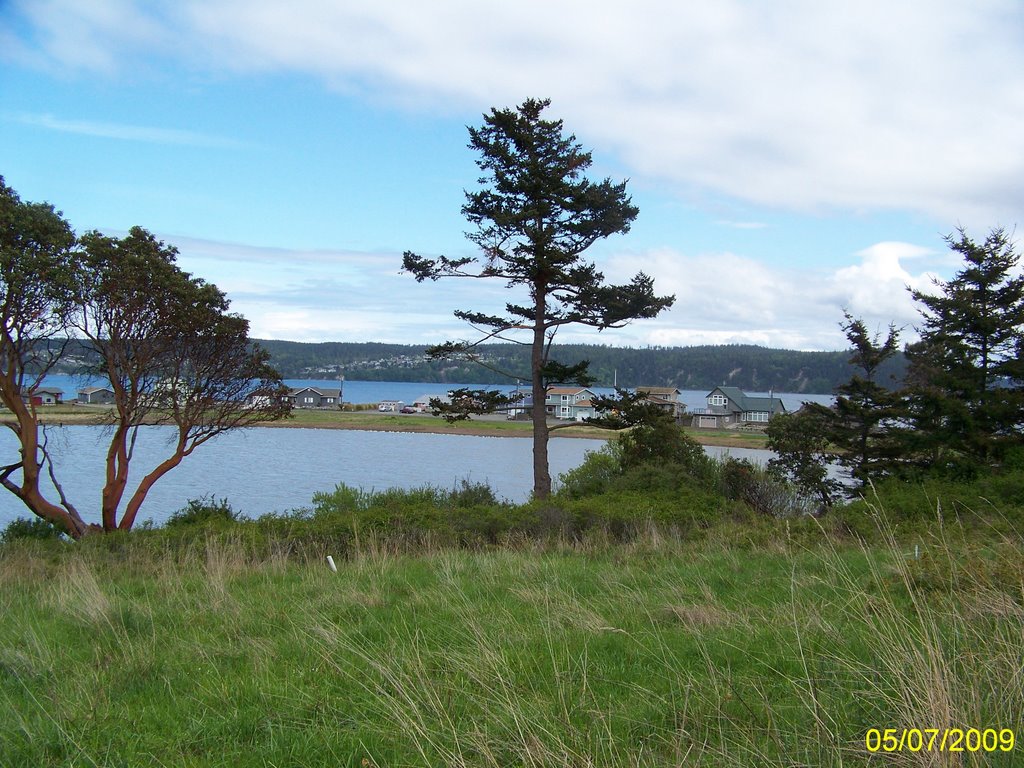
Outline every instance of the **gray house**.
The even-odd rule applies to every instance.
[[[675,419],[679,419],[684,413],[686,409],[685,403],[680,399],[681,391],[673,387],[656,387],[638,386],[636,390],[637,394],[642,395],[647,403],[654,405]]]
[[[285,399],[297,408],[341,408],[341,388],[311,387],[291,388]]]
[[[596,396],[590,389],[579,387],[566,387],[550,386],[546,391],[545,410],[548,416],[563,420],[567,419],[578,421],[596,416],[596,410],[591,400]]]
[[[83,404],[98,404],[107,405],[112,403],[114,399],[114,393],[109,387],[87,387],[78,391],[77,396],[77,402]]]
[[[706,395],[707,408],[694,410],[693,427],[714,429],[733,428],[749,425],[766,425],[770,418],[778,414],[787,412],[783,402],[772,394],[768,396],[749,396],[737,387],[719,386]]]

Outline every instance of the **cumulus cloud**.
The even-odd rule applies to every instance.
[[[653,277],[659,293],[673,293],[676,297],[675,306],[655,320],[635,324],[623,333],[633,344],[679,345],[704,344],[749,344],[798,349],[842,349],[847,343],[839,327],[845,309],[866,321],[868,327],[885,328],[891,323],[906,329],[904,338],[910,340],[919,314],[907,287],[928,291],[935,273],[927,269],[911,272],[903,261],[931,262],[940,254],[909,243],[879,243],[850,256],[853,263],[831,271],[819,271],[772,268],[745,256],[729,253],[688,255],[669,248],[647,253],[623,253],[612,258],[606,268],[609,278],[618,282],[641,269]]]
[[[903,209],[970,224],[1012,223],[1024,207],[1024,159],[1018,140],[1024,132],[1024,9],[1014,0],[982,0],[968,4],[871,0],[842,6],[806,0],[753,4],[737,0],[620,4],[537,0],[481,6],[465,0],[437,4],[413,1],[334,3],[321,0],[179,0],[162,4],[125,0],[25,0],[17,5],[34,29],[32,53],[48,62],[105,72],[150,60],[155,51],[213,71],[301,73],[360,96],[462,115],[539,94],[553,97],[557,112],[587,143],[615,151],[630,175],[662,179],[695,199],[709,191],[761,205],[790,209]]]

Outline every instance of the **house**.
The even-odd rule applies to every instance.
[[[680,419],[687,408],[680,398],[682,393],[679,389],[671,387],[654,387],[640,386],[636,388],[637,394],[644,396],[645,402],[652,404],[664,411],[674,419]]]
[[[113,390],[107,387],[87,387],[78,391],[77,396],[77,402],[81,404],[98,404],[107,405],[112,403],[114,399],[114,394]]]
[[[341,408],[341,388],[308,387],[289,389],[289,394],[285,396],[285,400],[297,408]]]
[[[431,412],[432,408],[430,404],[431,399],[436,400],[443,404],[451,404],[451,397],[448,395],[437,395],[425,394],[413,400],[412,407],[419,412],[424,413]]]
[[[404,405],[404,402],[399,400],[383,400],[378,405],[378,412],[393,412],[398,413]]]
[[[775,415],[787,412],[781,399],[771,394],[767,396],[749,396],[737,387],[719,386],[706,395],[707,408],[694,410],[693,427],[717,429],[724,428],[735,428],[748,425],[764,425]]]
[[[549,387],[546,394],[545,409],[547,415],[554,418],[580,421],[586,418],[594,417],[597,413],[592,401],[595,395],[591,390],[583,387]]]
[[[37,387],[31,390],[23,389],[21,393],[21,397],[24,403],[28,405],[39,406],[49,406],[62,404],[63,400],[63,390],[55,388],[45,387]]]

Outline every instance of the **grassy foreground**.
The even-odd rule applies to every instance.
[[[491,548],[400,547],[365,535],[332,572],[317,554],[253,549],[229,533],[206,531],[173,546],[140,536],[96,538],[73,546],[24,542],[0,550],[0,766],[678,766],[1024,765],[1024,747],[988,753],[925,751],[870,755],[864,744],[870,728],[1010,728],[1024,742],[1024,547],[1019,536],[965,537],[952,526],[936,526],[910,544],[882,535],[868,547],[808,524],[798,533],[780,520],[773,536],[752,545],[741,527],[722,526],[695,540],[652,527],[628,542],[614,542],[597,530],[578,540],[512,540]]]

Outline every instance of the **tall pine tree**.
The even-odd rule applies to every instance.
[[[533,406],[534,497],[546,498],[551,490],[547,448],[549,432],[544,404],[549,383],[589,385],[588,361],[562,365],[550,356],[557,330],[567,325],[581,325],[604,329],[620,327],[634,319],[654,317],[673,303],[675,297],[654,295],[652,278],[640,272],[624,285],[606,285],[603,274],[582,257],[591,245],[612,235],[627,232],[638,212],[626,192],[626,182],[592,181],[584,175],[593,160],[572,135],[564,135],[562,121],[545,119],[542,115],[550,101],[529,99],[514,109],[492,109],[481,128],[469,128],[470,147],[478,153],[477,164],[482,173],[479,190],[467,193],[462,212],[475,229],[466,235],[479,249],[479,257],[429,259],[411,252],[404,253],[403,267],[419,281],[453,277],[496,278],[525,295],[510,300],[501,316],[463,309],[455,315],[483,333],[477,341],[444,343],[427,352],[434,357],[479,360],[478,344],[491,339],[512,340],[518,332],[527,334],[520,342],[530,348],[529,370],[508,374],[531,381]],[[462,391],[453,401],[466,411],[498,404],[489,393]]]
[[[967,474],[1000,464],[1009,448],[1023,443],[1024,416],[1024,279],[1018,271],[1019,256],[1004,228],[992,229],[983,243],[975,243],[962,228],[945,239],[952,250],[962,255],[965,265],[949,282],[935,280],[936,293],[912,291],[913,298],[921,304],[920,341],[907,348],[909,363],[907,396],[914,430],[909,434],[909,450],[920,462],[932,467]]]

